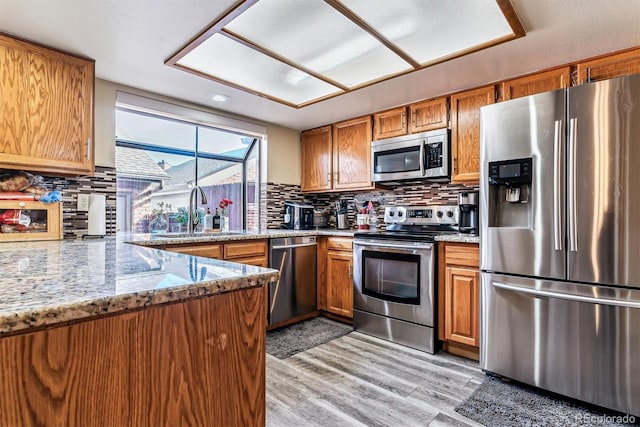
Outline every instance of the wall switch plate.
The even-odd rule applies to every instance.
[[[87,212],[89,209],[89,195],[87,194],[78,194],[77,203],[77,211],[83,211]]]

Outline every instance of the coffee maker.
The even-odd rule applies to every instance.
[[[479,195],[478,191],[472,191],[466,192],[459,192],[458,204],[459,208],[459,226],[458,224],[459,233],[469,234],[475,236],[479,235],[479,208],[478,203],[479,199]]]
[[[313,206],[301,204],[293,202],[285,202],[285,209],[283,221],[283,228],[298,230],[312,230],[314,225],[313,220],[313,215],[314,211]]]

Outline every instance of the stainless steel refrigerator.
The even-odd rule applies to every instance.
[[[640,75],[634,75],[521,98],[481,108],[481,173],[480,194],[481,244],[481,367],[485,370],[567,396],[634,415],[640,415]]]

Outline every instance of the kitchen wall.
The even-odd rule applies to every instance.
[[[384,190],[365,192],[349,192],[305,194],[301,192],[299,185],[284,184],[271,182],[267,183],[267,228],[280,228],[284,211],[284,202],[293,201],[313,205],[315,209],[320,210],[334,207],[337,200],[346,200],[349,205],[349,221],[353,228],[355,221],[355,210],[352,206],[354,202],[363,203],[370,200],[373,202],[378,214],[378,224],[383,225],[383,212],[385,206],[406,205],[430,205],[457,204],[459,191],[478,191],[478,187],[444,183],[432,183],[424,181],[410,181],[398,186],[392,186]],[[331,218],[329,226],[335,226],[335,218]]]
[[[96,165],[108,167],[115,167],[115,117],[116,91],[122,91],[218,115],[238,119],[267,127],[266,156],[267,154],[266,173],[267,180],[292,184],[300,184],[300,154],[299,142],[300,132],[289,128],[257,121],[249,117],[245,117],[189,103],[161,95],[100,79],[96,79],[95,92],[95,113]]]

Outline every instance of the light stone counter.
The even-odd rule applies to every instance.
[[[480,236],[471,236],[468,234],[450,234],[448,235],[442,235],[435,238],[436,241],[448,242],[465,243],[473,243],[480,244]]]
[[[0,336],[50,325],[143,308],[159,304],[182,301],[193,298],[212,295],[233,290],[267,285],[279,277],[276,270],[168,252],[124,243],[121,238],[108,238],[98,240],[0,243]]]
[[[184,244],[229,241],[237,241],[257,239],[263,239],[304,236],[322,236],[353,237],[356,230],[340,230],[327,228],[325,229],[303,230],[271,229],[259,232],[242,231],[210,233],[194,233],[190,234],[184,233],[144,234],[124,234],[121,236],[123,240],[137,245],[148,246],[180,245]]]

